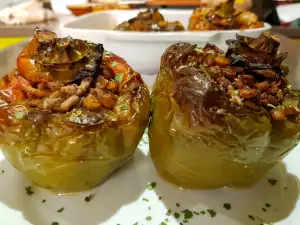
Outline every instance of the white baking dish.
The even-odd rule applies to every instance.
[[[144,74],[156,74],[159,69],[161,55],[171,44],[178,42],[188,42],[197,44],[202,47],[208,42],[214,44],[223,49],[226,49],[225,40],[235,38],[236,33],[256,37],[262,32],[270,29],[272,27],[266,23],[264,28],[244,30],[214,31],[194,32],[144,32],[129,32],[113,31],[113,28],[122,22],[136,16],[138,12],[144,10],[112,10],[89,14],[79,17],[74,20],[61,25],[59,30],[61,35],[84,39],[95,42],[104,44],[105,49],[111,51],[127,60],[128,63],[137,71]],[[166,20],[172,21],[179,20],[186,28],[193,10],[160,10]]]

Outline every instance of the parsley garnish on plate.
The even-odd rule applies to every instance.
[[[143,201],[148,202],[150,201],[146,198],[142,198]]]
[[[175,211],[174,216],[176,219],[180,218],[180,214],[176,212]]]
[[[172,212],[170,209],[169,209],[166,214],[167,216],[171,216]]]
[[[194,211],[192,212],[196,215],[199,215],[199,213]]]
[[[168,225],[164,222],[161,222],[160,225]]]
[[[42,203],[45,203],[47,201],[44,199],[43,198]]]
[[[267,212],[267,209],[266,208],[262,208],[262,211]]]
[[[187,219],[189,219],[193,217],[193,213],[188,209],[186,209],[181,212],[184,213],[184,217],[185,221]]]
[[[152,220],[152,217],[151,216],[147,216],[145,219],[148,221]]]
[[[183,220],[184,223],[188,223],[188,220]]]
[[[175,204],[177,205],[175,206],[180,207],[180,204],[178,203]]]
[[[56,211],[60,213],[64,211],[64,207],[63,207],[58,210]]]
[[[137,222],[132,225],[138,225],[138,222]]]
[[[151,182],[151,183],[147,185],[147,189],[149,190],[153,190],[156,186],[156,182]]]
[[[6,171],[2,170],[1,173],[4,173]]]
[[[256,220],[255,219],[252,215],[248,215],[248,218],[252,220]]]
[[[277,181],[278,180],[274,179],[270,178],[272,179],[268,179],[268,181],[272,186],[276,185]]]
[[[203,210],[199,212],[203,215],[205,214],[205,211]]]
[[[85,198],[84,200],[87,202],[90,202],[93,198],[94,196],[92,194],[86,197]]]
[[[231,204],[229,203],[224,203],[223,207],[227,210],[230,210],[231,208]]]
[[[34,195],[34,193],[31,186],[29,186],[25,187],[25,188],[27,195],[31,196],[33,193]]]
[[[266,203],[265,206],[269,208],[270,207],[272,206],[268,203]]]
[[[52,225],[59,225],[59,223],[57,222],[52,222]]]
[[[208,209],[207,211],[210,215],[211,217],[215,217],[217,213],[213,210],[212,209]]]

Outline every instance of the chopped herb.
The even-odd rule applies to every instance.
[[[6,171],[2,170],[1,173],[4,173]]]
[[[16,119],[22,119],[24,117],[24,113],[22,112],[16,112],[15,115]]]
[[[151,207],[149,205],[148,209],[151,210]]]
[[[252,215],[248,215],[248,218],[252,219],[250,220],[255,220],[255,219]]]
[[[25,187],[25,188],[27,195],[31,196],[31,195],[35,193],[32,191],[32,187],[30,186],[27,187]]]
[[[267,212],[267,209],[266,208],[262,208],[262,211]]]
[[[147,216],[145,219],[148,221],[152,220],[152,217],[151,216]]]
[[[57,222],[52,222],[52,225],[59,225],[59,223]]]
[[[119,63],[115,61],[113,62],[112,62],[111,66],[114,67],[116,67],[118,64]]]
[[[232,92],[236,95],[240,94],[239,93],[239,90],[235,90]]]
[[[138,222],[137,222],[132,225],[138,225]]]
[[[164,222],[161,222],[160,225],[168,225]]]
[[[199,215],[199,213],[194,211],[193,213],[197,215]]]
[[[122,82],[124,75],[124,73],[118,74],[117,72],[115,76],[115,81],[119,82],[120,84]]]
[[[156,182],[153,182],[149,184],[148,183],[147,188],[149,190],[153,190],[156,186]]]
[[[183,220],[184,223],[188,223],[188,220]]]
[[[129,105],[127,104],[125,104],[121,106],[121,109],[124,110],[128,110],[129,109]]]
[[[269,208],[270,207],[272,206],[268,203],[266,203],[265,206]]]
[[[145,198],[142,198],[143,201],[149,202],[149,200]]]
[[[56,211],[60,213],[64,211],[64,207],[63,207],[58,210]]]
[[[175,211],[174,216],[176,219],[180,218],[180,214],[176,212]]]
[[[211,217],[215,217],[217,213],[213,210],[212,209],[208,209],[207,211],[210,215]]]
[[[199,212],[203,215],[205,214],[205,211],[203,210]]]
[[[175,206],[180,207],[180,204],[178,203],[175,204],[177,205]]]
[[[86,197],[85,198],[84,200],[87,202],[90,202],[93,198],[94,196],[92,194]]]
[[[165,221],[168,222],[169,222],[168,218],[166,218]]]
[[[184,219],[189,219],[193,217],[193,214],[190,210],[186,209],[181,212],[184,213]]]
[[[231,208],[231,204],[227,203],[226,202],[223,206],[226,210],[230,210]]]
[[[47,201],[44,199],[43,198],[42,203],[45,203]]]
[[[183,223],[180,223],[180,225],[183,225]]]
[[[272,186],[276,185],[277,181],[276,179],[268,179],[268,181]]]
[[[288,188],[289,187],[284,187],[284,190],[287,190]]]
[[[170,209],[169,209],[166,214],[167,216],[171,216],[172,212]]]
[[[163,198],[159,196],[159,200],[161,200]]]

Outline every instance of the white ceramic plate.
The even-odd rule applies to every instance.
[[[225,188],[208,191],[196,191],[182,190],[162,180],[156,173],[149,155],[146,135],[145,135],[132,162],[112,176],[102,185],[88,192],[65,196],[58,196],[33,185],[12,167],[0,155],[0,225],[51,225],[53,221],[59,222],[59,225],[98,225],[102,224],[109,225],[131,225],[135,224],[142,225],[158,225],[165,221],[166,225],[178,225],[183,222],[183,215],[181,211],[188,209],[198,213],[203,210],[212,209],[218,214],[214,217],[210,217],[208,213],[197,215],[187,221],[189,225],[262,225],[264,221],[273,222],[277,225],[298,225],[300,220],[299,188],[300,168],[299,164],[300,150],[300,145],[279,165],[270,172],[256,185],[250,189],[240,190]],[[33,187],[34,194],[30,196],[26,195],[25,187],[29,185]],[[151,182],[156,182],[156,188],[148,191],[147,184]],[[230,211],[223,208],[223,203],[230,203],[232,207]],[[95,196],[89,203],[83,199],[91,194]],[[273,186],[267,181],[271,178],[279,181]],[[181,214],[180,219],[175,219],[172,215],[176,212]],[[60,213],[56,212],[64,206],[64,211]],[[249,214],[253,216],[255,220],[248,218]],[[172,212],[170,216],[167,215],[168,209]],[[272,207],[264,206],[268,202]],[[180,203],[180,207],[176,207],[176,203]],[[263,212],[262,208],[266,208],[267,212]],[[145,219],[151,217],[150,221]],[[43,199],[47,201],[42,203]]]
[[[66,196],[60,196],[35,186],[28,181],[7,162],[0,152],[0,225],[50,225],[55,221],[62,225],[98,225],[102,224],[109,225],[135,225],[160,225],[164,220],[167,225],[179,225],[184,219],[181,211],[188,209],[197,213],[203,210],[212,209],[218,214],[212,219],[208,213],[197,215],[188,220],[188,225],[260,225],[263,221],[272,222],[277,225],[300,225],[299,183],[300,175],[300,145],[280,164],[266,175],[258,184],[249,189],[238,190],[228,188],[206,191],[196,191],[182,190],[177,187],[162,180],[156,173],[151,160],[147,143],[147,139],[145,135],[132,162],[127,165],[112,176],[102,185],[87,192]],[[290,79],[294,87],[300,87],[300,81],[296,78],[299,73],[298,65],[300,60],[300,47],[290,40],[281,36],[282,50],[290,52],[287,62],[291,69]],[[0,51],[0,74],[3,75],[14,67],[16,57],[25,43]],[[147,190],[147,184],[151,182],[157,182],[155,190]],[[25,187],[32,186],[34,194],[30,196],[26,195]],[[153,83],[154,76],[143,76],[148,85]],[[223,208],[223,203],[230,203],[233,208],[229,211]],[[95,196],[88,204],[84,199],[91,194]],[[271,178],[277,180],[277,184],[273,186],[267,181]],[[175,212],[180,213],[181,217],[177,220],[173,216]],[[64,211],[60,213],[56,212],[64,206]],[[170,208],[172,215],[166,215]],[[253,216],[255,220],[248,218],[249,214]],[[150,215],[152,219],[149,221],[145,219]],[[180,207],[176,207],[176,203],[180,203]],[[268,212],[264,212],[262,208],[266,208]],[[267,202],[271,207],[264,206]],[[42,202],[45,198],[46,202]]]

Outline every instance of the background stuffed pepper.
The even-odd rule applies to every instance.
[[[131,159],[147,125],[150,107],[149,92],[140,75],[131,69],[123,59],[109,52],[104,51],[102,45],[71,38],[57,38],[55,33],[41,29],[37,29],[33,39],[20,54],[17,60],[17,68],[0,80],[0,143],[2,151],[11,164],[35,183],[45,188],[61,192],[73,192],[88,189],[102,182],[113,172]]]

